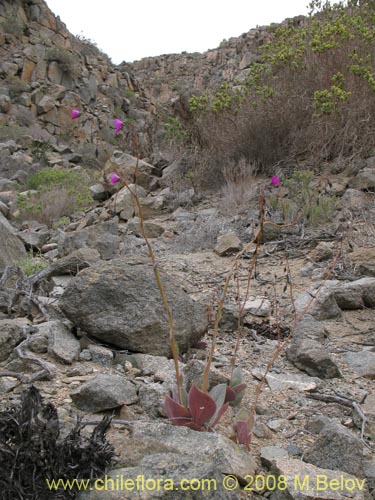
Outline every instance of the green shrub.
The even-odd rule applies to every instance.
[[[289,224],[295,222],[300,222],[302,218],[306,224],[314,226],[330,221],[338,205],[336,197],[319,192],[314,186],[312,182],[313,178],[313,173],[309,171],[300,171],[295,172],[291,178],[284,181],[283,185],[288,188],[288,198],[280,197],[276,193],[270,197],[269,202],[271,210],[281,213],[283,222]]]
[[[29,85],[17,76],[12,75],[8,75],[5,80],[5,82],[8,88],[10,98],[16,98],[21,94],[29,90]]]
[[[56,61],[59,65],[63,72],[69,73],[73,77],[77,75],[78,71],[77,62],[73,54],[68,50],[62,47],[54,47],[47,50],[46,57],[48,62]]]
[[[19,262],[19,265],[22,269],[26,276],[30,276],[48,267],[48,263],[43,261],[42,261],[40,257],[34,257],[33,253],[34,252],[30,251],[27,257],[23,259]]]
[[[76,211],[86,209],[90,207],[92,203],[92,198],[90,194],[89,187],[91,183],[91,179],[89,175],[83,171],[63,169],[54,169],[46,168],[32,175],[28,181],[28,189],[31,191],[26,195],[19,194],[17,202],[17,206],[20,212],[20,218],[25,219],[35,219],[52,227],[56,221],[61,220],[62,217],[67,217]]]
[[[16,36],[21,36],[26,33],[25,32],[27,28],[27,27],[23,21],[18,17],[14,15],[10,16],[0,24],[3,32],[8,34],[12,34]]]

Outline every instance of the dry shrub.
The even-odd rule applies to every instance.
[[[41,223],[45,224],[49,227],[53,226],[54,222],[58,221],[61,217],[65,217],[71,215],[76,210],[75,195],[66,188],[57,188],[50,190],[28,195],[27,197],[19,196],[18,200],[19,216],[20,220],[35,220]]]
[[[233,86],[224,83],[214,94],[205,94],[195,99],[194,108],[190,99],[191,111],[189,126],[191,141],[201,149],[193,168],[202,172],[209,163],[208,176],[218,183],[225,181],[223,171],[228,161],[237,162],[243,157],[249,162],[256,163],[261,173],[269,175],[273,173],[276,164],[286,160],[295,164],[308,160],[318,167],[321,162],[335,161],[345,167],[360,157],[367,157],[373,154],[375,123],[373,119],[375,112],[375,62],[373,3],[364,1],[359,4],[355,0],[331,6],[327,1],[322,11],[318,2],[311,2],[317,6],[318,13],[297,24],[292,20],[270,33],[271,41],[261,46],[262,63],[254,62],[250,69],[247,81]]]
[[[254,163],[248,162],[245,158],[241,158],[237,163],[231,162],[223,168],[223,173],[225,181],[225,184],[222,189],[221,211],[232,213],[244,208],[257,197],[257,184],[256,175],[257,167]]]

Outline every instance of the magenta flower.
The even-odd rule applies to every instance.
[[[120,177],[117,174],[113,173],[112,174],[110,180],[111,184],[115,184],[120,181]]]
[[[278,176],[272,176],[271,183],[274,186],[279,186],[280,184],[280,180]]]
[[[123,127],[123,122],[119,119],[115,118],[117,119],[114,120],[115,132],[117,135],[121,130]]]
[[[76,109],[72,109],[71,113],[71,117],[73,120],[79,117],[81,113],[80,112],[80,111]]]

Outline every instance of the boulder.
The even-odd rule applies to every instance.
[[[101,374],[84,383],[70,394],[71,397],[78,408],[84,411],[95,413],[100,411],[117,408],[125,404],[134,404],[138,400],[135,385],[124,377],[119,375],[105,374]]]
[[[334,470],[319,467],[305,463],[297,459],[287,459],[283,457],[275,460],[271,473],[277,475],[274,477],[279,478],[278,486],[271,495],[271,500],[342,500],[347,497],[353,500],[365,500],[365,480],[345,473],[344,471]]]
[[[61,256],[67,255],[76,250],[85,247],[96,249],[99,253],[102,259],[107,260],[115,258],[119,256],[119,248],[121,239],[118,235],[118,223],[111,220],[88,227],[78,231],[68,232],[61,232],[57,238],[59,252]]]
[[[235,233],[231,232],[222,235],[218,237],[217,243],[215,247],[215,252],[220,256],[224,256],[236,253],[241,250],[242,246],[241,240],[239,238]]]
[[[68,318],[83,331],[109,344],[135,352],[151,353],[155,355],[170,355],[169,325],[151,265],[137,262],[128,262],[118,259],[110,262],[103,262],[82,271],[71,282],[59,301],[59,306]],[[207,327],[207,316],[205,308],[190,298],[174,278],[161,273],[161,277],[173,315],[176,338],[181,351],[185,351],[202,337]]]
[[[20,342],[25,339],[24,327],[29,323],[23,319],[4,319],[0,321],[0,362],[6,360]]]
[[[0,222],[0,273],[2,273],[6,266],[16,264],[21,260],[27,257],[27,254],[24,246],[21,240],[9,230],[10,229]]]
[[[70,364],[79,357],[80,349],[80,344],[78,340],[62,322],[55,320],[57,321],[51,321],[38,325],[39,334],[48,336],[48,352],[54,356],[58,360],[63,363]]]
[[[331,422],[325,425],[319,434],[317,440],[310,449],[305,452],[304,457],[304,461],[327,469],[343,471],[361,477],[363,476],[363,445],[360,439],[348,429],[341,425]]]

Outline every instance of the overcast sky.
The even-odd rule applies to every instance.
[[[49,7],[66,24],[68,29],[75,35],[82,35],[96,42],[99,48],[109,55],[115,64],[125,61],[129,62],[145,57],[170,53],[191,52],[200,52],[217,47],[223,39],[238,36],[252,28],[274,22],[280,22],[286,18],[307,13],[308,0],[154,0],[46,0]]]

